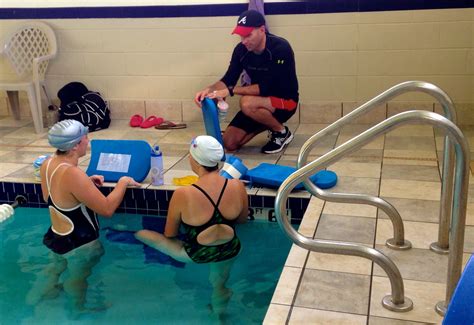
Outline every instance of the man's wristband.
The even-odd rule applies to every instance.
[[[234,96],[234,86],[228,86],[229,95],[232,97]]]

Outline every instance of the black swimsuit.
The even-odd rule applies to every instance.
[[[214,207],[213,213],[209,221],[202,225],[198,226],[189,225],[183,222],[186,237],[184,241],[184,248],[189,257],[196,263],[204,263],[224,261],[235,257],[240,252],[241,246],[240,241],[235,233],[235,220],[229,220],[223,217],[218,207],[225,189],[227,185],[228,179],[226,179],[222,190],[218,199],[217,203],[214,203],[210,196],[201,188],[194,184],[192,185],[203,193],[207,197]],[[234,237],[229,241],[223,244],[215,245],[203,245],[197,242],[197,238],[200,233],[212,226],[219,224],[224,224],[230,226],[234,232]]]
[[[48,202],[50,213],[55,213],[71,224],[71,230],[65,233],[60,233],[51,226],[43,238],[44,245],[57,254],[66,254],[74,249],[96,240],[99,236],[99,224],[95,212],[88,208],[82,203],[81,203],[74,207],[66,209],[58,207],[54,202],[51,195],[50,184],[52,178],[59,167],[63,165],[70,165],[65,163],[60,163],[52,173],[50,178],[47,178],[47,185],[49,193]],[[46,177],[47,177],[49,166],[51,159],[48,163],[46,171]]]

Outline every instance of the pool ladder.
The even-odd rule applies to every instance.
[[[4,222],[14,214],[14,209],[19,206],[25,204],[27,201],[25,197],[21,195],[17,195],[19,196],[16,196],[14,202],[11,204],[4,204],[0,205],[0,223]]]
[[[434,307],[440,315],[444,315],[461,274],[469,174],[469,149],[468,144],[462,133],[455,124],[456,115],[452,101],[447,94],[435,85],[421,81],[407,81],[394,86],[380,94],[314,135],[304,143],[300,151],[297,164],[298,169],[285,180],[277,192],[275,203],[275,214],[281,228],[298,246],[317,252],[358,256],[369,259],[381,266],[390,279],[392,293],[383,298],[382,305],[391,311],[404,312],[413,309],[413,302],[404,295],[403,279],[396,265],[385,255],[376,249],[345,242],[313,239],[305,236],[292,228],[286,214],[285,205],[291,190],[301,181],[312,195],[327,201],[373,205],[382,210],[388,215],[393,225],[394,238],[387,240],[386,245],[393,249],[411,249],[411,243],[405,240],[403,222],[397,210],[388,202],[380,198],[367,195],[338,193],[330,193],[318,188],[309,180],[309,176],[335,162],[344,156],[358,149],[376,137],[404,124],[430,124],[445,131],[442,183],[441,190],[438,241],[430,245],[430,249],[437,253],[449,253],[446,298]],[[342,144],[306,165],[309,152],[316,146],[318,141],[358,117],[397,96],[410,91],[423,92],[435,98],[442,106],[445,117],[432,112],[422,111],[410,111],[398,114],[383,121]]]

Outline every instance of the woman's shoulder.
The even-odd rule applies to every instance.
[[[217,176],[212,179],[208,179],[204,182],[199,181],[194,184],[201,189],[206,192],[211,191],[217,187],[222,188],[226,180],[223,176]],[[238,179],[228,179],[227,182],[226,188],[232,191],[236,191],[244,188],[243,183]],[[179,188],[174,192],[179,191],[185,195],[192,195],[198,192],[194,186],[188,186]]]
[[[229,179],[228,183],[228,187],[230,184],[230,186],[241,189],[246,187],[245,186],[244,183],[239,179]]]
[[[86,172],[79,167],[71,164],[63,166],[63,168],[64,168],[61,174],[61,179],[66,182],[70,181],[75,184],[84,184],[81,182],[85,182],[90,181],[90,179]],[[55,165],[58,166],[59,164]]]
[[[47,166],[52,162],[54,158],[51,156],[47,158],[42,162],[42,163],[40,167],[41,170],[46,170]]]
[[[68,163],[62,161],[55,157],[50,157],[44,161],[41,166],[41,169],[45,170],[48,169],[49,173],[51,173],[55,170],[58,170],[62,168],[64,172],[64,174],[67,170],[68,172],[73,171],[76,169],[81,170],[78,167]],[[76,168],[71,168],[71,167],[75,167]]]
[[[193,186],[189,185],[191,186],[185,186],[176,188],[173,193],[173,197],[176,199],[177,198],[183,199],[189,196],[192,190]]]
[[[64,168],[64,174],[67,175],[71,175],[75,177],[78,176],[83,176],[88,177],[84,170],[83,170],[78,166],[77,166],[70,164],[66,164]]]

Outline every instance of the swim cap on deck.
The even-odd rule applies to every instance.
[[[77,144],[81,141],[82,137],[88,133],[88,128],[78,121],[74,120],[63,120],[53,125],[53,127],[49,130],[48,135],[48,141],[50,145],[62,151],[67,151],[73,148]]]
[[[213,167],[217,165],[224,155],[224,151],[222,145],[212,136],[203,135],[197,137],[191,142],[190,151],[191,156],[201,165],[207,167]]]

